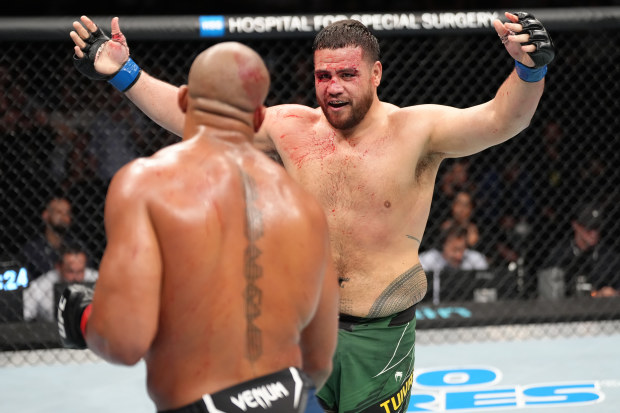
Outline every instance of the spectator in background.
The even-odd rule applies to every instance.
[[[585,204],[579,208],[575,217],[571,222],[572,232],[566,241],[560,243],[550,252],[539,273],[539,294],[544,298],[560,298],[564,296],[584,295],[601,297],[612,296],[617,296],[620,286],[620,257],[610,246],[601,242],[601,232],[605,227],[605,210],[603,206],[594,202]]]
[[[459,190],[455,195],[452,201],[451,208],[451,216],[441,224],[441,229],[443,230],[456,225],[463,227],[467,229],[467,248],[475,248],[479,241],[480,236],[478,227],[473,220],[474,203],[472,198],[472,194],[464,190]]]
[[[460,191],[465,190],[463,191],[473,192],[475,188],[474,184],[470,180],[469,166],[470,162],[469,158],[459,158],[453,160],[442,175],[440,182],[440,193],[444,198],[451,199]]]
[[[459,225],[453,225],[442,230],[439,248],[435,248],[422,252],[419,256],[420,261],[423,268],[426,272],[431,272],[438,273],[447,268],[453,269],[470,270],[484,270],[488,269],[488,265],[486,257],[478,251],[467,248],[467,239],[468,233],[467,228]]]
[[[22,249],[23,263],[28,267],[31,279],[34,279],[52,269],[53,269],[59,258],[59,251],[62,244],[68,242],[74,243],[75,239],[68,233],[72,223],[72,209],[71,202],[63,195],[53,195],[47,202],[41,216],[42,221],[44,225],[43,231],[26,242]]]
[[[55,268],[47,272],[32,282],[28,288],[24,290],[24,320],[29,321],[55,321],[56,302],[55,301],[55,285],[59,283],[92,283],[96,281],[98,277],[98,273],[96,269],[87,267],[87,256],[85,251],[81,247],[77,245],[67,245],[62,247]]]
[[[470,159],[466,157],[464,158],[446,159],[440,166],[437,176],[436,190],[433,194],[433,199],[431,205],[431,213],[436,219],[429,220],[421,248],[426,250],[428,246],[440,245],[439,239],[446,220],[447,222],[452,216],[452,207],[456,197],[459,192],[464,192],[474,195],[476,190],[476,186],[473,182],[470,175]]]
[[[442,291],[441,283],[442,273],[463,271],[472,270],[488,270],[488,264],[485,256],[477,251],[467,248],[467,241],[468,233],[467,228],[456,224],[442,229],[440,237],[439,248],[435,248],[422,252],[419,256],[420,262],[424,270],[429,278],[428,282],[430,289],[433,304],[439,304],[440,300],[440,295],[446,296]],[[450,286],[450,288],[458,288],[458,286]],[[468,282],[466,279],[462,282]]]

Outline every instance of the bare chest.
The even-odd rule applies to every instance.
[[[327,212],[331,212],[372,209],[377,210],[388,209],[412,188],[414,173],[414,165],[407,161],[387,134],[382,137],[357,141],[338,140],[333,132],[324,134],[312,131],[292,137],[289,142],[281,141],[281,151],[288,173],[319,200]]]

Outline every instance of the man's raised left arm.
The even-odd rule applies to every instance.
[[[507,21],[494,20],[494,27],[502,43],[515,62],[515,68],[501,86],[493,99],[482,104],[464,109],[436,106],[429,108],[434,122],[430,138],[430,151],[438,153],[442,153],[449,157],[467,156],[512,138],[528,126],[536,110],[544,89],[544,78],[547,72],[547,65],[555,58],[555,48],[550,36],[540,21],[528,12],[506,13]]]

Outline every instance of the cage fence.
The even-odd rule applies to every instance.
[[[420,251],[441,248],[444,223],[456,219],[453,212],[461,191],[470,198],[470,220],[477,232],[469,247],[485,255],[490,267],[485,271],[428,273],[429,291],[417,310],[419,330],[434,330],[433,342],[472,338],[472,327],[541,325],[550,336],[567,330],[566,323],[582,323],[578,333],[598,322],[605,322],[604,334],[619,333],[620,297],[593,297],[599,283],[620,286],[620,268],[614,257],[620,254],[618,239],[620,224],[620,152],[619,123],[620,11],[616,8],[596,10],[569,9],[532,11],[547,25],[558,51],[546,78],[545,92],[530,126],[513,139],[472,156],[444,161],[438,174],[432,208]],[[25,245],[44,233],[43,216],[54,196],[66,197],[71,207],[71,224],[66,235],[86,248],[90,267],[97,268],[105,246],[103,211],[107,186],[115,171],[133,158],[147,156],[179,139],[144,116],[130,101],[107,84],[84,79],[72,66],[72,43],[68,36],[71,18],[13,19],[0,32],[0,133],[0,207],[2,283],[0,294],[0,350],[8,352],[59,348],[54,320],[24,320],[24,293],[43,271],[24,255]],[[377,30],[384,69],[379,98],[396,105],[437,104],[464,108],[489,101],[514,66],[491,26],[460,29],[454,25],[434,30]],[[198,36],[198,15],[181,18],[128,18],[124,27],[134,59],[149,73],[175,85],[184,84],[192,60],[202,49],[230,37],[255,49],[265,59],[273,80],[267,104],[296,103],[315,106],[311,32],[256,33],[216,38]],[[599,264],[574,262],[564,271],[548,264],[557,248],[570,248],[576,217],[587,203],[601,209]],[[38,302],[53,300],[54,288],[30,294]],[[22,362],[51,359],[34,351],[32,357],[21,356]],[[109,28],[109,18],[94,18],[103,29]],[[28,280],[19,277],[21,268],[27,268]]]

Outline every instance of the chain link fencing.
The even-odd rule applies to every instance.
[[[437,341],[471,338],[467,327],[543,323],[552,336],[556,327],[567,323],[617,320],[620,316],[620,297],[593,297],[602,285],[620,287],[620,268],[617,264],[620,205],[620,164],[619,113],[620,21],[617,8],[580,23],[562,16],[583,16],[583,11],[542,12],[536,17],[555,16],[547,26],[559,51],[546,76],[546,89],[530,127],[511,140],[470,157],[443,161],[437,178],[434,199],[421,251],[442,247],[442,227],[451,220],[459,221],[452,208],[464,190],[471,199],[472,248],[483,254],[489,263],[488,270],[429,273],[429,292],[418,308],[418,329],[446,331],[433,337]],[[59,347],[53,313],[50,320],[24,320],[24,294],[47,268],[34,268],[33,259],[25,259],[25,245],[45,234],[50,200],[62,196],[71,203],[71,224],[65,236],[78,241],[88,253],[90,267],[96,269],[105,246],[103,212],[106,189],[113,172],[133,158],[149,155],[179,139],[148,119],[107,83],[87,80],[73,68],[69,19],[44,21],[56,28],[48,35],[39,21],[30,22],[24,36],[3,30],[0,34],[0,134],[0,204],[2,287],[0,294],[0,350],[8,352]],[[431,103],[463,108],[489,101],[514,66],[491,26],[476,30],[455,30],[379,32],[384,72],[379,92],[380,99],[401,106]],[[249,35],[238,39],[262,54],[272,74],[272,85],[267,104],[294,103],[316,106],[311,52],[312,36],[294,33],[289,36]],[[130,29],[125,30],[134,60],[148,73],[176,85],[184,83],[192,60],[200,51],[222,39],[177,36],[174,31],[151,27],[152,36],[132,36]],[[586,204],[595,205],[599,241],[592,260],[576,259],[564,266],[549,264],[557,249],[564,252],[574,249],[575,220]],[[29,295],[37,302],[52,302],[57,294],[53,286]],[[109,28],[109,17],[94,19],[104,29]],[[618,333],[617,323],[612,323],[605,333]]]

